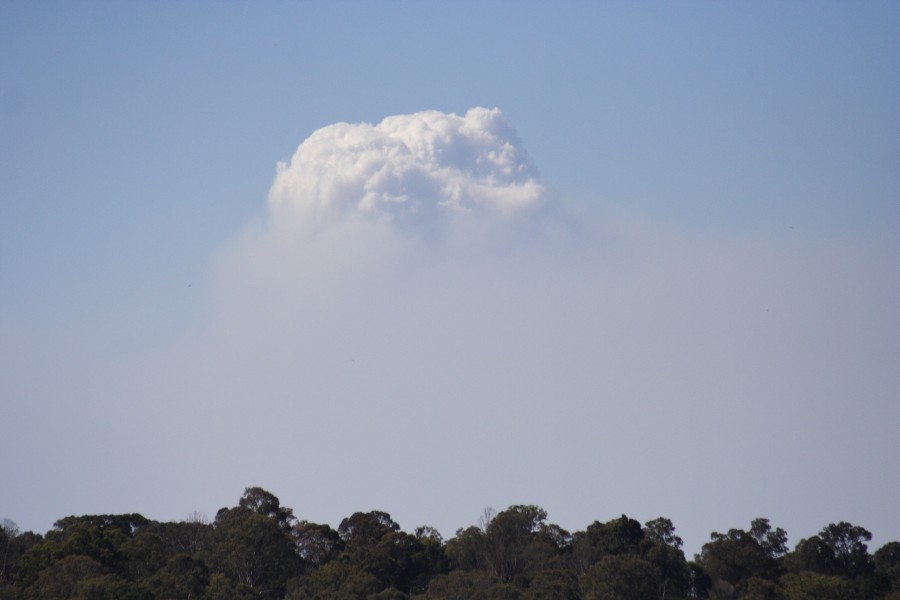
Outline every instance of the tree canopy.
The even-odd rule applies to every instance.
[[[64,516],[47,533],[22,532],[8,519],[0,523],[0,600],[396,600],[414,598],[442,600],[900,600],[900,541],[889,542],[871,554],[867,545],[873,535],[865,528],[845,522],[826,524],[818,534],[802,540],[789,550],[787,533],[764,518],[753,519],[747,528],[713,533],[698,555],[688,560],[671,519],[659,517],[643,523],[624,515],[571,533],[548,521],[547,511],[535,505],[515,505],[499,512],[487,509],[477,524],[461,529],[445,541],[436,529],[423,524],[408,534],[385,511],[354,512],[336,526],[301,520],[270,491],[249,486],[236,505],[220,509],[211,523],[195,515],[182,522],[155,522],[139,514]]]

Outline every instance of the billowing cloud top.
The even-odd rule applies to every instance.
[[[497,109],[472,108],[463,116],[433,111],[387,117],[378,125],[338,123],[319,129],[301,144],[289,163],[279,163],[277,176],[269,194],[269,205],[274,216],[304,222],[354,215],[401,222],[439,219],[448,215],[478,211],[508,215],[544,203],[545,193],[514,130]]]

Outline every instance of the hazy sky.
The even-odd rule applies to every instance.
[[[67,514],[135,512],[164,521],[235,505],[246,486],[265,486],[304,519],[336,525],[353,511],[386,510],[408,531],[427,522],[448,535],[477,521],[484,508],[536,503],[570,531],[626,514],[640,520],[669,516],[692,553],[716,530],[744,527],[761,515],[787,530],[792,544],[831,522],[847,520],[875,532],[872,548],[900,537],[900,38],[900,4],[895,2],[689,3],[226,3],[0,2],[0,516],[42,533]]]

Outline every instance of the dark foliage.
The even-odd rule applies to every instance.
[[[296,519],[292,509],[282,506],[278,498],[260,487],[250,487],[235,506],[219,510],[212,524],[198,517],[182,522],[154,522],[138,514],[69,516],[59,520],[46,535],[20,531],[9,519],[0,524],[0,600],[279,600],[397,600],[408,598],[443,600],[708,600],[900,600],[900,542],[889,542],[871,555],[866,544],[873,537],[866,529],[844,522],[826,525],[818,535],[801,540],[789,552],[786,532],[761,518],[752,521],[749,528],[713,534],[694,561],[686,560],[671,520],[661,517],[642,524],[626,515],[571,533],[547,521],[547,512],[534,505],[516,505],[498,513],[487,509],[478,524],[460,530],[446,542],[435,529],[424,525],[407,534],[385,511],[356,512],[336,527]]]

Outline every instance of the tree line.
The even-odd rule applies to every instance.
[[[889,542],[871,554],[867,547],[871,532],[846,522],[833,523],[788,550],[786,532],[763,518],[753,520],[747,528],[713,533],[698,555],[688,561],[671,520],[661,517],[642,524],[626,515],[606,522],[595,521],[582,531],[570,532],[547,521],[547,512],[534,505],[515,505],[497,513],[487,509],[478,524],[460,530],[448,541],[428,525],[407,534],[385,511],[358,512],[342,520],[336,530],[329,525],[300,520],[271,493],[259,487],[247,488],[236,506],[219,510],[212,523],[197,515],[181,522],[156,522],[137,514],[69,516],[59,520],[45,535],[21,531],[8,519],[0,527],[0,600],[303,600],[396,600],[414,598],[441,600],[766,600],[900,600],[900,542]]]

